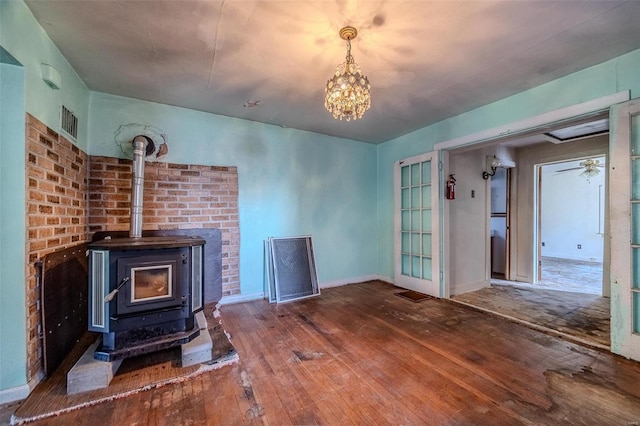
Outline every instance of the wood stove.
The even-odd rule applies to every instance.
[[[98,360],[111,361],[143,354],[187,343],[199,335],[199,328],[195,322],[195,313],[203,309],[204,267],[204,239],[196,236],[142,237],[142,223],[145,153],[153,152],[153,140],[146,135],[139,135],[132,140],[133,150],[131,213],[129,238],[107,238],[89,244],[89,299],[88,330],[102,333],[102,344],[97,347],[93,357]]]
[[[93,355],[96,359],[111,361],[167,348],[189,342],[199,334],[199,327],[194,326],[194,315],[203,308],[203,282],[204,238],[186,236],[182,237],[151,237],[106,239],[89,244],[89,330],[102,333],[102,343]]]

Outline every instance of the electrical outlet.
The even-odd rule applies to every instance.
[[[544,247],[545,246],[545,242],[543,242],[540,244]]]
[[[475,190],[471,190],[471,198],[475,198]]]
[[[582,249],[582,245],[580,244],[578,244],[577,247],[577,249]]]

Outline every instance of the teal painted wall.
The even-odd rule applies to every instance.
[[[631,90],[631,98],[640,97],[640,49],[625,55],[564,77],[463,114],[447,119],[385,143],[378,146],[378,166],[377,170],[378,190],[378,214],[379,218],[378,231],[379,245],[378,274],[392,278],[394,271],[393,240],[393,167],[394,161],[432,151],[435,144],[521,120],[541,114],[626,90]]]
[[[82,150],[87,151],[87,127],[89,91],[38,23],[22,1],[0,1],[0,56],[2,63],[0,79],[0,108],[2,108],[0,138],[0,247],[2,251],[0,267],[0,376],[0,392],[9,389],[14,396],[23,392],[22,386],[26,385],[26,353],[25,248],[26,244],[25,211],[25,112],[30,113],[54,130],[59,131],[60,104],[64,104],[74,112],[80,121],[77,144]],[[41,63],[52,65],[62,76],[62,90],[54,90],[48,87],[41,78]],[[6,248],[10,241],[11,249]]]
[[[133,123],[155,126],[168,136],[170,152],[165,161],[175,163],[232,166],[238,167],[240,230],[240,277],[242,294],[263,291],[263,241],[270,236],[312,235],[320,284],[372,275],[377,270],[376,161],[376,146],[369,144],[190,110],[100,93],[92,93],[90,104],[90,154],[123,158],[123,153],[114,140],[114,134],[121,125]]]
[[[25,102],[24,69],[20,66],[0,63],[0,296],[0,390],[21,386],[26,383],[26,333],[25,268],[25,208]]]
[[[54,130],[59,131],[60,115],[60,107],[63,103],[78,117],[79,123],[77,145],[86,152],[87,148],[87,126],[89,91],[75,71],[53,43],[25,4],[21,1],[4,1],[0,2],[0,45],[21,63],[25,70],[26,104],[26,111],[34,116]],[[62,89],[56,90],[49,88],[42,78],[41,63],[53,66],[60,74],[62,78]]]

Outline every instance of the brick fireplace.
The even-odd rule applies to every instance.
[[[27,293],[28,329],[27,368],[28,380],[37,380],[43,370],[41,302],[35,262],[46,255],[77,244],[90,241],[93,234],[100,231],[121,231],[129,228],[132,160],[98,156],[89,156],[63,136],[27,114],[27,260]],[[145,169],[143,230],[163,230],[209,228],[219,228],[222,232],[222,296],[239,294],[239,233],[237,168],[226,167],[148,162]]]

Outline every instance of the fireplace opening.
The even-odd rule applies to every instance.
[[[111,252],[109,256],[116,256],[117,274],[114,281],[118,283],[117,302],[118,314],[125,314],[157,308],[182,307],[190,290],[186,284],[190,278],[183,266],[189,263],[189,249],[185,248],[174,249],[128,250],[122,251],[118,250]]]
[[[166,298],[172,296],[172,275],[173,265],[144,266],[131,268],[131,285],[132,289],[131,296],[131,304],[136,303]]]

